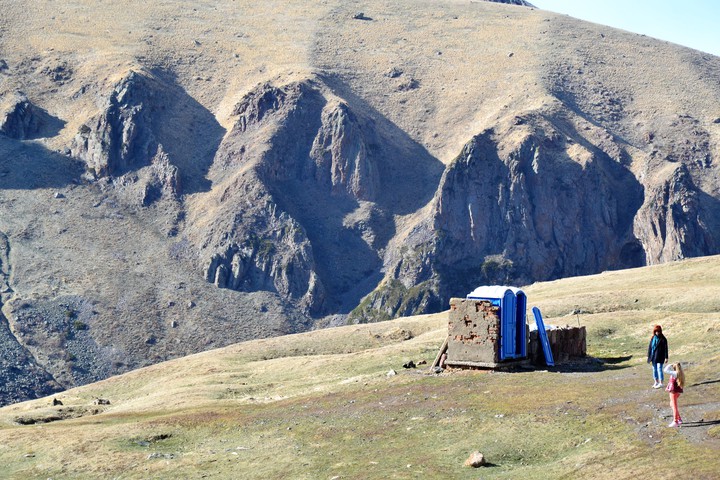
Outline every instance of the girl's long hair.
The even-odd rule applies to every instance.
[[[680,363],[679,362],[673,365],[677,374],[677,381],[678,385],[682,388],[684,388],[685,382],[685,378],[683,370]]]

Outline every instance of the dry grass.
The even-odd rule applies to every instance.
[[[713,478],[719,467],[717,424],[720,419],[720,384],[715,366],[720,358],[718,312],[712,305],[720,292],[720,256],[666,265],[532,285],[526,288],[530,303],[544,309],[547,323],[576,323],[577,315],[563,315],[575,308],[584,309],[579,321],[589,329],[589,354],[607,360],[602,368],[567,368],[509,373],[453,372],[437,376],[400,368],[405,359],[432,361],[446,331],[445,313],[368,325],[350,326],[239,344],[153,366],[59,394],[66,407],[89,406],[96,396],[112,400],[102,413],[45,424],[21,426],[13,423],[18,416],[42,418],[56,411],[46,398],[0,409],[0,463],[6,465],[3,478],[336,478],[519,478],[674,478],[673,467],[697,478]],[[643,360],[647,340],[653,323],[662,323],[669,339],[672,359],[686,362],[689,387],[680,402],[687,425],[680,430],[667,429],[669,409],[665,392],[649,389],[650,374]],[[481,450],[492,465],[478,472],[461,465],[472,450]],[[391,368],[400,371],[397,376],[385,376]]]

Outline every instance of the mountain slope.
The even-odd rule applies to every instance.
[[[417,478],[508,478],[589,477],[593,478],[676,477],[678,468],[696,478],[712,478],[718,468],[720,442],[718,392],[720,256],[535,284],[525,288],[530,306],[540,306],[548,324],[582,323],[588,330],[588,354],[596,358],[555,368],[509,372],[455,371],[437,375],[400,368],[408,360],[432,362],[447,332],[447,312],[366,325],[347,326],[269,339],[255,340],[155,365],[55,395],[64,405],[52,406],[51,397],[0,408],[0,454],[6,478],[77,477],[175,478],[180,477],[241,478]],[[666,428],[670,415],[666,392],[650,388],[651,375],[645,361],[648,340],[655,323],[661,323],[668,338],[671,360],[685,364],[687,387],[679,402],[685,425],[679,429]],[[479,471],[462,466],[473,450],[482,451],[491,465]],[[98,397],[111,403],[93,404]]]
[[[0,16],[0,233],[0,291],[7,351],[28,360],[18,376],[32,379],[38,394],[91,381],[144,365],[230,343],[349,322],[363,322],[442,310],[450,298],[483,283],[525,283],[714,254],[720,252],[720,182],[717,163],[720,107],[720,59],[685,48],[520,5],[470,1],[238,2],[216,5],[182,1],[142,5],[120,1],[107,6],[80,0],[60,6],[41,2],[7,5]],[[0,403],[23,397],[3,394]]]

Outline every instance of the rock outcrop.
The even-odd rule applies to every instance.
[[[102,112],[82,125],[71,146],[71,152],[73,156],[84,161],[91,172],[97,177],[122,174],[133,168],[147,165],[157,149],[157,143],[155,139],[151,110],[158,107],[160,102],[156,98],[160,87],[146,76],[130,71],[114,88]]]
[[[265,211],[253,209],[255,214],[265,213],[259,222],[254,218],[246,217],[235,226],[233,234],[224,250],[212,254],[206,270],[206,279],[219,287],[248,292],[257,291],[267,291],[277,293],[284,298],[296,302],[297,306],[306,311],[315,313],[321,310],[325,299],[324,287],[317,277],[312,249],[302,228],[284,212],[279,212],[276,205],[268,203]]]
[[[12,290],[9,284],[10,268],[10,245],[6,234],[0,231],[0,308],[8,300],[12,293]]]
[[[390,265],[388,278],[352,312],[351,318],[360,321],[383,319],[437,310],[456,291],[469,291],[481,284],[526,284],[537,280],[582,275],[717,253],[719,249],[716,237],[720,223],[720,209],[717,200],[696,188],[685,164],[670,167],[665,180],[637,178],[622,161],[625,155],[614,142],[608,142],[604,135],[568,136],[561,133],[568,118],[531,115],[475,136],[445,171],[432,205],[432,215],[413,229],[399,251],[386,253],[386,263]]]
[[[34,105],[24,94],[18,92],[1,102],[3,105],[0,111],[0,133],[5,135],[11,138],[20,140],[31,139],[52,135],[63,126],[63,122],[52,116],[45,110]]]
[[[406,146],[385,137],[373,120],[355,112],[349,102],[331,93],[319,79],[279,86],[263,84],[246,95],[233,111],[238,119],[220,147],[211,173],[223,186],[222,195],[213,198],[217,206],[212,228],[206,229],[199,243],[208,253],[206,279],[220,286],[244,291],[262,289],[276,292],[317,317],[353,306],[376,285],[382,260],[379,251],[385,247],[394,229],[393,214],[420,206],[418,199],[404,196],[418,178],[430,178],[439,174],[438,163],[421,151],[416,161],[431,164],[431,169],[402,172]]]
[[[634,258],[623,264],[619,253],[625,244],[638,242],[632,231],[634,215],[642,203],[642,188],[632,174],[599,149],[590,145],[571,151],[582,139],[565,139],[551,123],[542,118],[529,120],[526,128],[486,132],[474,138],[447,170],[435,201],[434,231],[438,234],[435,262],[452,277],[464,277],[474,284],[482,280],[482,273],[473,280],[469,264],[481,269],[494,254],[515,264],[512,276],[514,281],[524,283],[536,278],[556,278],[644,264],[644,258]]]
[[[181,181],[178,168],[170,162],[169,156],[163,149],[162,145],[158,145],[156,154],[150,160],[150,165],[125,174],[113,180],[113,185],[122,199],[129,205],[148,207],[161,200],[176,202],[181,194]]]
[[[100,112],[85,121],[72,141],[69,155],[84,162],[91,179],[110,179],[120,186],[137,185],[130,189],[134,195],[131,203],[139,202],[145,206],[155,202],[162,195],[171,199],[208,188],[206,175],[224,131],[215,118],[169,78],[158,71],[152,74],[130,70],[124,77],[112,86]]]
[[[685,258],[708,255],[717,252],[720,248],[717,232],[720,231],[719,200],[706,194],[695,186],[688,168],[685,164],[671,165],[658,175],[667,175],[647,188],[644,204],[635,221],[635,229],[642,243],[649,264],[662,263]]]

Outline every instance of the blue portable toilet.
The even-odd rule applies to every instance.
[[[467,295],[466,299],[490,301],[495,306],[500,307],[500,344],[499,357],[500,361],[523,358],[527,357],[526,296],[523,291],[515,287],[503,286],[483,286],[477,288]]]

